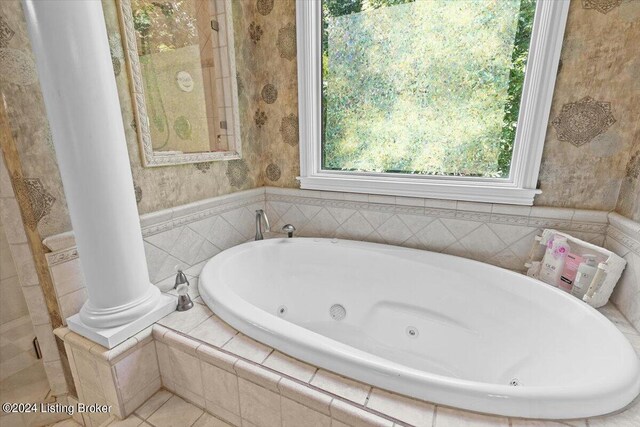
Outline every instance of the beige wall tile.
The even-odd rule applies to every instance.
[[[39,285],[34,286],[22,287],[23,293],[33,325],[37,325],[50,323],[48,312],[42,289]]]
[[[169,347],[174,348],[191,355],[197,355],[197,349],[201,344],[197,341],[191,338],[177,333],[173,331],[169,331],[163,335],[163,340]]]
[[[278,427],[282,424],[280,401],[279,395],[244,379],[239,378],[240,405],[242,418],[245,419],[259,427]]]
[[[77,371],[80,384],[85,391],[90,389],[102,395],[102,390],[99,379],[99,376],[95,360],[88,352],[73,347],[73,356]]]
[[[21,243],[19,244],[10,244],[11,253],[13,258],[17,273],[19,277],[22,286],[31,286],[39,284],[39,279],[36,270],[31,251],[27,243]]]
[[[355,427],[365,426],[388,427],[392,427],[394,423],[386,419],[370,413],[352,405],[340,400],[334,399],[331,404],[331,417]]]
[[[282,427],[289,427],[310,426],[319,427],[331,427],[331,418],[328,416],[312,410],[311,409],[292,400],[283,397],[281,400],[282,412]]]
[[[367,407],[395,418],[415,426],[432,426],[435,408],[433,404],[423,402],[374,388],[371,393],[367,402]]]
[[[158,362],[162,383],[166,387],[171,390],[174,390],[173,383],[173,370],[171,365],[171,361],[169,351],[169,347],[165,344],[156,340],[154,343],[156,347]]]
[[[200,366],[200,360],[194,356],[183,352],[175,348],[169,347],[169,356],[172,372],[172,380],[176,388],[182,388],[198,396],[203,397],[203,385],[202,374]]]
[[[55,396],[59,396],[68,393],[68,387],[67,382],[62,364],[60,360],[57,360],[49,362],[44,362],[44,367],[51,390],[51,393]]]
[[[475,426],[479,427],[486,426],[509,426],[509,422],[508,418],[484,415],[438,406],[436,412],[435,427],[460,427]]]
[[[82,402],[88,405],[90,404],[107,405],[109,404],[101,393],[89,388],[83,388],[83,398]],[[99,426],[106,421],[110,417],[109,413],[99,413],[86,413],[91,422],[91,424],[95,426]]]
[[[236,372],[239,377],[246,379],[256,384],[269,389],[275,392],[279,392],[278,387],[278,383],[282,377],[258,365],[252,364],[243,360],[239,360],[234,367]]]
[[[236,375],[218,367],[202,362],[201,366],[204,385],[204,395],[205,399],[220,408],[239,416],[240,414],[239,398],[238,379]]]
[[[60,306],[62,316],[65,320],[75,314],[77,314],[88,297],[87,293],[86,288],[80,288],[80,289],[58,298],[58,302]]]
[[[79,258],[76,258],[69,261],[50,267],[50,270],[53,282],[57,295],[60,297],[81,288],[85,287],[85,282],[84,275],[82,271]]]
[[[236,374],[234,367],[235,363],[239,360],[237,358],[221,351],[215,349],[206,345],[198,346],[197,353],[198,357],[205,363],[211,364],[227,371],[233,374]]]
[[[125,416],[124,411],[124,406],[119,394],[118,385],[115,373],[115,369],[109,365],[103,362],[97,361],[96,363],[96,367],[104,396],[106,401],[113,405],[115,414],[122,418]]]
[[[328,394],[320,392],[305,385],[300,384],[287,378],[283,378],[279,384],[279,389],[282,396],[287,397],[312,409],[318,412],[330,415],[330,404],[333,398]]]
[[[115,365],[115,371],[120,391],[122,398],[125,402],[130,400],[144,388],[148,384],[160,376],[155,345],[152,343],[148,343],[141,348],[135,351],[124,358]]]

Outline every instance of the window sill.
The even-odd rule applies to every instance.
[[[400,196],[454,200],[532,206],[535,195],[541,193],[541,190],[536,189],[518,188],[511,182],[472,181],[466,182],[441,179],[421,179],[417,177],[395,177],[371,175],[319,173],[312,176],[298,177],[301,189]]]

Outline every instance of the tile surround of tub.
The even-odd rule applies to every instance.
[[[153,339],[151,326],[112,349],[107,349],[71,331],[65,327],[55,329],[55,334],[63,340],[78,395],[78,401],[88,404],[94,403],[111,406],[111,413],[90,413],[82,414],[85,425],[96,427],[106,422],[111,415],[121,419],[125,418],[157,392],[161,386],[160,374],[156,352],[156,344]]]
[[[283,426],[296,425],[330,426],[334,425],[399,426],[502,425],[560,425],[587,426],[587,420],[574,420],[558,422],[527,420],[478,414],[445,407],[399,395],[354,381],[294,359],[239,333],[213,314],[186,332],[183,325],[198,323],[187,319],[193,315],[188,311],[179,314],[183,319],[168,316],[152,329],[156,341],[162,384],[165,388],[193,404],[197,411],[203,410],[231,425]],[[613,305],[609,304],[600,310],[624,333],[640,356],[640,334]],[[635,404],[619,414],[589,419],[589,425],[605,425],[619,421],[622,426],[640,422],[640,404]],[[200,329],[203,324],[215,325],[215,330],[204,339],[196,338],[193,332]],[[230,345],[229,335],[242,338],[242,347]],[[202,377],[202,382],[188,380]],[[260,409],[261,418],[256,413],[256,408]],[[187,379],[183,387],[178,384]],[[302,425],[300,420],[308,420]]]
[[[206,260],[223,250],[249,240],[255,235],[255,209],[265,209],[265,190],[260,188],[226,195],[144,215],[140,218],[149,273],[151,281],[163,291],[172,293],[176,268],[182,269],[187,275],[191,283],[190,294],[193,299],[197,297],[198,276]],[[51,250],[46,256],[59,305],[64,319],[78,312],[86,300],[87,295],[79,260],[79,255],[72,232],[68,232],[46,238],[43,243]]]
[[[385,243],[435,251],[469,258],[521,272],[535,236],[544,228],[556,228],[597,245],[603,245],[608,222],[607,212],[547,207],[531,207],[441,200],[262,187],[205,200],[140,216],[151,281],[165,292],[172,292],[176,267],[183,268],[192,285],[190,292],[193,299],[198,298],[197,277],[207,259],[223,250],[252,239],[255,231],[255,209],[266,209],[276,236],[284,224],[291,223],[297,228],[296,236],[334,237]],[[48,237],[44,242],[52,251],[47,257],[63,318],[77,313],[87,298],[72,232]]]
[[[272,221],[272,228],[277,232],[285,223],[292,223],[297,229],[296,235],[314,237],[333,237],[384,243],[440,252],[478,260],[516,271],[522,271],[535,235],[540,233],[543,228],[553,228],[568,232],[577,237],[598,245],[603,245],[608,221],[606,212],[547,207],[534,207],[401,197],[288,189],[266,187],[266,210]]]
[[[605,247],[611,250],[624,258],[627,262],[626,268],[611,297],[611,301],[617,306],[620,311],[636,329],[640,330],[640,223],[633,221],[615,213],[610,213],[609,218],[610,225],[607,230],[605,243]]]

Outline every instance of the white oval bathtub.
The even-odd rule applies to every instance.
[[[640,362],[632,347],[614,325],[594,309],[562,291],[522,275],[482,263],[448,255],[378,244],[342,240],[294,238],[265,240],[243,244],[219,253],[206,264],[200,276],[200,292],[207,305],[221,318],[245,334],[301,360],[384,389],[436,403],[481,412],[528,418],[567,419],[600,415],[623,408],[640,393]]]

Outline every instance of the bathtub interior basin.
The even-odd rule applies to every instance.
[[[218,254],[207,263],[200,276],[200,291],[205,301],[217,315],[243,333],[299,359],[372,385],[431,402],[482,412],[519,417],[561,419],[596,416],[620,409],[633,400],[640,390],[640,361],[628,341],[604,316],[574,297],[528,277],[486,264],[444,254],[349,240],[296,238],[267,240],[240,245]]]

